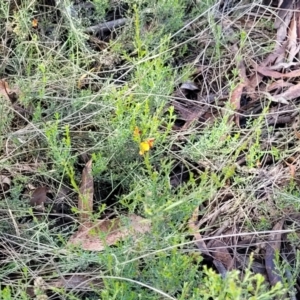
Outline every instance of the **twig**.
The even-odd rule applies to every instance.
[[[98,24],[93,26],[87,27],[85,30],[86,33],[96,33],[102,31],[110,31],[121,26],[125,25],[125,23],[129,20],[125,18],[120,18],[122,19],[119,19],[103,23]]]
[[[14,217],[10,209],[8,209],[9,214],[12,220],[16,233],[16,234],[19,238],[21,236],[20,233],[18,226]]]

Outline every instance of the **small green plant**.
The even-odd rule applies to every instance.
[[[64,129],[65,132],[63,133],[64,137],[60,134],[59,127],[58,127],[60,123],[59,118],[59,114],[55,115],[56,120],[51,124],[48,123],[46,128],[45,133],[49,147],[49,153],[48,151],[49,158],[54,164],[55,171],[62,177],[65,173],[68,177],[73,187],[76,191],[79,191],[79,187],[78,187],[76,178],[75,177],[74,164],[75,160],[71,152],[71,140],[69,127],[67,124]]]
[[[94,0],[93,2],[95,6],[96,11],[96,15],[99,19],[100,20],[105,18],[106,11],[109,9],[109,4],[110,4],[109,0]]]
[[[260,192],[261,163],[267,154],[280,163],[288,157],[283,145],[274,143],[266,148],[262,144],[266,136],[280,130],[277,126],[265,128],[265,120],[271,106],[267,102],[261,116],[245,115],[223,99],[219,99],[219,95],[231,95],[241,81],[239,63],[264,60],[253,56],[266,54],[276,43],[271,39],[266,41],[266,31],[261,42],[255,39],[258,31],[251,32],[242,21],[246,13],[241,6],[220,5],[212,0],[201,1],[175,0],[150,1],[145,0],[43,1],[26,0],[22,1],[0,1],[1,68],[1,77],[20,90],[19,97],[14,104],[7,100],[3,91],[0,97],[0,135],[1,161],[0,180],[1,239],[4,250],[0,256],[0,299],[40,299],[45,296],[44,280],[50,297],[66,299],[120,299],[233,300],[246,299],[255,300],[282,299],[293,290],[299,271],[299,252],[294,263],[288,263],[277,255],[276,262],[280,275],[288,274],[290,278],[272,287],[268,286],[261,275],[250,273],[250,266],[241,272],[229,271],[223,277],[205,266],[201,253],[195,247],[188,225],[194,212],[199,208],[199,221],[206,219],[199,229],[204,236],[218,230],[219,223],[231,228],[233,220],[241,230],[270,230],[274,224],[268,209],[256,196]],[[140,236],[130,235],[100,252],[83,250],[81,246],[71,246],[68,242],[74,232],[82,230],[86,224],[79,224],[76,205],[79,197],[82,170],[92,158],[94,211],[89,215],[92,221],[118,216],[125,219],[128,214],[137,214],[151,220],[151,232]],[[288,208],[299,211],[297,180],[292,178],[283,193],[274,199],[275,217]],[[30,206],[28,191],[40,186],[49,186],[44,212]],[[88,34],[87,26],[126,17],[126,25],[108,32]],[[203,116],[179,128],[177,122],[194,118],[193,104],[204,112]],[[194,78],[198,91],[185,91],[180,84]],[[248,124],[239,126],[232,121],[235,113],[248,119]],[[289,235],[287,242],[298,248],[297,232]],[[186,117],[180,120],[178,102],[184,106]],[[232,36],[226,36],[224,29],[227,25],[235,30]],[[267,187],[268,193],[277,196],[275,189],[279,182],[272,182],[272,191]],[[232,43],[236,41],[237,53],[231,53]],[[202,98],[211,97],[216,101],[206,103]],[[262,23],[259,16],[252,27]],[[76,280],[76,287],[68,285],[72,280]],[[115,230],[107,239],[119,232]],[[238,213],[236,219],[231,213]]]
[[[203,298],[200,299],[212,299],[210,298],[221,300],[225,299],[236,300],[242,299],[257,300],[270,300],[276,297],[283,297],[287,292],[287,291],[282,284],[278,283],[273,287],[269,289],[264,281],[264,277],[260,274],[252,274],[249,268],[246,270],[242,280],[240,280],[238,271],[231,271],[223,280],[220,274],[216,274],[213,270],[205,268],[204,269],[204,274],[205,274],[203,282],[201,285],[202,290],[201,295]]]

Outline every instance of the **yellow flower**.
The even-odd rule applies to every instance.
[[[139,137],[141,133],[141,129],[140,131],[139,127],[136,126],[134,130],[133,135],[135,137]]]
[[[152,138],[150,138],[140,143],[140,149],[139,153],[140,155],[144,155],[147,152],[152,148],[153,148],[154,140],[156,139]]]

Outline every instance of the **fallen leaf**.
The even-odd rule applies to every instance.
[[[201,235],[199,232],[199,224],[198,220],[199,212],[199,207],[197,206],[193,212],[193,213],[189,221],[188,222],[188,226],[190,230],[190,233],[193,235],[195,242],[196,245],[201,252],[209,256],[211,256]]]
[[[276,45],[274,51],[267,56],[260,65],[265,66],[266,66],[273,64],[277,64],[275,65],[282,63],[285,59],[285,52],[287,48],[288,42],[289,41],[279,42],[277,37]],[[285,31],[283,41],[286,37],[286,29]]]
[[[80,188],[79,196],[78,200],[79,220],[80,223],[84,223],[84,222],[88,221],[90,216],[93,211],[93,205],[94,183],[92,173],[92,160],[89,160],[85,166],[82,173],[82,180]]]
[[[85,273],[81,274],[82,273],[77,273],[71,276],[66,276],[61,278],[57,280],[47,281],[46,283],[47,289],[61,288],[65,289],[69,289],[83,291],[94,291],[96,286],[97,287],[99,288],[103,287],[103,281],[93,276],[89,276]]]
[[[267,92],[265,92],[261,91],[261,94],[266,96],[266,97],[268,100],[284,104],[289,104],[286,98],[281,95],[282,94],[276,95],[274,96]]]
[[[31,196],[30,203],[30,205],[39,210],[44,210],[44,204],[46,201],[47,197],[47,193],[49,190],[49,188],[45,186],[41,186],[41,187],[36,188],[33,192]]]
[[[194,211],[189,221],[188,222],[188,226],[192,235],[193,235],[195,243],[201,254],[204,254],[210,257],[213,257],[207,247],[204,240],[199,232],[199,224],[198,220],[199,212],[199,207],[197,206]],[[222,276],[226,276],[227,271],[222,262],[217,259],[214,259],[213,262],[214,265],[218,271]]]
[[[128,236],[135,237],[139,234],[150,231],[150,221],[133,214],[129,215],[128,219],[130,220],[129,224],[125,226],[120,218],[99,220],[96,222],[89,221],[89,216],[93,209],[93,192],[92,159],[86,165],[82,173],[82,183],[80,188],[80,192],[78,204],[80,225],[77,232],[71,237],[68,243],[75,245],[81,245],[82,249],[93,251],[102,251],[106,245],[113,245],[118,241]],[[147,142],[151,145],[151,140]]]
[[[281,25],[282,27],[282,23],[286,21],[286,17],[288,13],[291,9],[293,5],[293,1],[289,0],[282,0],[284,1],[279,1],[279,5],[278,14],[275,21],[274,26],[274,28],[278,29]]]
[[[75,273],[73,274],[69,273],[68,275],[61,275],[56,279],[49,278],[45,279],[39,276],[34,279],[34,285],[27,287],[26,291],[28,295],[33,299],[38,299],[37,294],[40,295],[44,292],[51,290],[54,291],[58,289],[70,290],[77,291],[94,291],[96,287],[99,288],[103,288],[103,282],[102,280],[86,274],[87,273]],[[45,297],[44,299],[49,299]]]
[[[68,243],[74,245],[81,245],[82,249],[86,250],[95,251],[101,251],[107,246],[113,245],[119,241],[129,236],[135,239],[137,238],[139,234],[143,234],[150,231],[150,221],[134,214],[128,215],[129,224],[125,224],[121,218],[98,220],[95,225],[91,222],[86,222],[80,226],[78,230],[70,239]]]
[[[275,232],[269,236],[269,241],[266,245],[265,262],[266,269],[270,283],[273,287],[276,283],[282,282],[282,280],[281,276],[280,276],[275,264],[275,258],[276,252],[280,251],[281,241],[281,237],[282,233],[279,231],[283,229],[282,228],[285,220],[284,218],[277,223],[276,223],[272,230]]]
[[[280,46],[286,38],[288,33],[288,29],[293,15],[293,11],[292,10],[288,10],[286,14],[284,19],[278,27],[277,29],[276,40],[276,44],[275,50],[280,47]],[[288,42],[287,40],[286,42]]]
[[[276,101],[281,102],[278,100],[282,100],[284,99],[285,101],[290,100],[292,100],[300,96],[300,83],[296,83],[298,84],[293,85],[290,87],[284,92],[280,94],[272,96],[275,102]]]
[[[230,94],[229,101],[235,112],[236,111],[240,109],[240,102],[241,98],[244,88],[248,93],[252,94],[252,92],[253,92],[246,74],[246,67],[244,61],[241,59],[236,59],[236,61],[239,77],[239,82],[237,85]],[[234,115],[235,124],[239,127],[239,116],[236,112]],[[236,44],[231,47],[232,51],[237,53],[239,50]],[[231,122],[232,118],[230,118]]]
[[[228,245],[224,242],[218,239],[214,239],[210,245],[210,249],[212,249],[212,254],[215,259],[216,260],[222,263],[225,267],[228,272],[234,268],[234,259],[231,255],[228,250]]]
[[[243,90],[245,86],[245,83],[241,82],[236,87],[232,92],[229,99],[230,103],[235,111],[240,109],[240,102]],[[239,125],[239,115],[237,114],[236,113],[234,117],[235,119],[235,123],[238,127]]]
[[[286,78],[292,78],[300,76],[300,70],[295,70],[288,73],[281,73],[277,71],[271,70],[270,68],[263,66],[256,66],[255,68],[257,72],[265,76],[267,76],[275,79]]]
[[[289,87],[293,85],[292,83],[285,81],[281,79],[280,79],[276,81],[271,83],[272,84],[269,84],[265,87],[265,91],[268,92],[278,89],[283,89],[285,87]]]
[[[294,13],[292,18],[290,24],[288,31],[288,39],[287,37],[288,43],[288,57],[287,61],[290,62],[292,62],[299,51],[299,46],[297,42],[297,23],[296,14]]]
[[[300,63],[298,62],[280,62],[282,63],[278,63],[272,66],[269,66],[269,69],[274,70],[283,69],[287,69],[293,67],[299,67],[300,65]]]

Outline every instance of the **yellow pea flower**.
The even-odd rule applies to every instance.
[[[139,153],[140,155],[144,155],[147,152],[152,148],[153,148],[155,138],[154,140],[154,138],[150,138],[140,143],[140,149]]]
[[[134,130],[133,135],[135,137],[139,137],[141,134],[141,129],[140,131],[139,127],[136,126]]]

